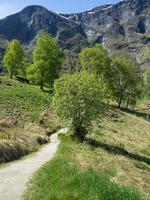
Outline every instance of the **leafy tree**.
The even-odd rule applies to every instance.
[[[89,71],[89,72],[93,72],[98,74],[102,74],[107,78],[109,77],[110,65],[111,60],[110,59],[107,50],[103,48],[100,44],[97,44],[93,47],[84,48],[80,54],[80,59],[81,65],[83,69]]]
[[[107,87],[105,82],[101,76],[101,78],[96,77],[95,74],[86,72],[87,71],[83,71],[81,72],[77,72],[73,74],[69,75],[65,75],[56,81],[54,85],[53,108],[56,113],[62,121],[63,122],[72,127],[74,131],[74,137],[77,138],[82,141],[87,133],[87,130],[91,123],[93,119],[95,119],[99,114],[102,110],[103,99],[104,99]]]
[[[61,50],[58,47],[56,40],[53,38],[47,33],[41,33],[38,38],[37,43],[35,49],[33,53],[33,65],[31,65],[31,69],[29,69],[27,70],[28,78],[29,78],[33,81],[35,81],[40,84],[41,91],[43,89],[45,82],[51,86],[53,85],[55,79],[58,78],[58,75],[60,71],[62,62],[63,60],[63,54]]]
[[[118,56],[113,60],[111,74],[112,84],[112,88],[114,96],[118,103],[118,106],[121,107],[122,102],[125,101],[127,102],[127,109],[129,105],[130,104],[134,105],[136,103],[136,99],[140,92],[138,83],[139,84],[141,80],[139,75],[136,69],[135,64],[133,60],[128,58],[124,56]]]
[[[40,82],[44,80],[43,79],[42,74],[43,74],[41,70],[45,68],[42,68],[42,66],[46,66],[41,62],[37,62],[34,64],[29,64],[26,69],[26,72],[28,80],[32,80],[32,83],[38,85],[42,84],[40,85],[42,85],[41,88],[42,89],[43,89],[43,81],[42,83]]]
[[[13,75],[14,75],[18,74],[21,69],[23,69],[24,52],[19,42],[20,41],[15,40],[11,40],[13,41],[9,42],[6,52],[3,59],[3,62],[6,67],[10,73],[10,77],[12,80]]]

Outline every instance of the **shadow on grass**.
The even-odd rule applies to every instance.
[[[150,159],[146,157],[138,155],[139,154],[136,154],[129,152],[123,148],[116,146],[104,143],[99,141],[99,142],[95,140],[91,139],[86,140],[88,141],[88,144],[95,148],[101,148],[109,152],[110,153],[120,155],[127,157],[131,159],[133,159],[137,161],[141,161],[145,163],[150,165]]]
[[[140,117],[144,119],[149,122],[150,122],[150,114],[139,111],[126,109],[127,108],[120,108],[121,111],[134,115],[138,117]],[[114,108],[114,109],[118,109],[118,107],[116,106],[110,106]],[[147,110],[146,108],[145,110]]]
[[[132,111],[127,109],[121,108],[121,110],[130,114],[132,114],[138,117],[140,117],[144,119],[145,119],[145,120],[150,122],[150,114],[138,111],[133,111],[135,110]]]
[[[53,90],[51,89],[43,89],[42,91],[45,93],[53,94]]]

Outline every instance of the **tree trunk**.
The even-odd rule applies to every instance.
[[[119,99],[120,97],[119,101],[118,106],[120,109],[123,98],[123,88],[121,88],[120,91],[120,96]]]
[[[40,88],[43,92],[43,78],[41,78]]]
[[[82,127],[79,127],[75,129],[73,137],[75,137],[73,138],[80,142],[83,142],[85,138],[86,133],[87,135],[87,130],[86,129]]]
[[[123,97],[121,96],[119,100],[118,106],[120,109],[122,101]]]
[[[130,100],[129,97],[127,100],[127,104],[126,109],[128,109],[129,104]]]
[[[11,71],[10,73],[10,79],[14,78],[13,77],[13,73]]]

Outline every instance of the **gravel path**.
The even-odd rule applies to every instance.
[[[35,172],[45,163],[51,159],[52,159],[57,149],[60,142],[58,139],[58,134],[67,132],[67,129],[61,129],[56,133],[51,136],[51,143],[48,144],[39,151],[32,156],[24,160],[17,161],[4,168],[0,169],[0,200],[21,200],[22,195],[25,191],[27,186],[27,184],[34,173]]]

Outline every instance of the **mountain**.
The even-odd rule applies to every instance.
[[[138,63],[143,67],[148,67],[150,64],[150,0],[126,0],[119,3],[115,5],[107,4],[108,5],[99,6],[91,10],[81,13],[77,14],[65,15],[64,16],[75,21],[81,25],[87,37],[88,43],[95,43],[99,42],[103,44],[107,48],[112,51],[116,51],[121,50],[126,51],[132,54],[136,57]]]
[[[0,35],[4,37],[8,40],[14,39],[15,38],[21,41],[22,43],[27,45],[31,43],[35,38],[38,32],[42,31],[43,30],[48,31],[53,36],[57,38],[60,44],[63,48],[70,49],[74,48],[74,46],[76,46],[78,51],[80,44],[84,43],[86,46],[87,42],[86,37],[82,28],[81,25],[76,22],[58,14],[50,11],[41,6],[28,6],[20,12],[16,14],[12,15],[0,20]]]
[[[40,6],[29,6],[24,9],[20,12],[16,14],[12,15],[0,20],[0,51],[3,52],[5,48],[5,45],[9,39],[10,40],[14,38],[19,39],[24,45],[28,46],[34,43],[37,33],[43,30],[48,31],[52,36],[56,37],[61,47],[73,51],[80,51],[82,47],[87,45],[96,43],[100,43],[111,51],[116,51],[120,50],[127,51],[134,55],[136,58],[138,63],[143,67],[149,66],[150,60],[150,47],[150,0],[126,0],[114,5],[108,4],[100,6],[88,11],[80,13],[68,14],[60,14],[52,12]]]

